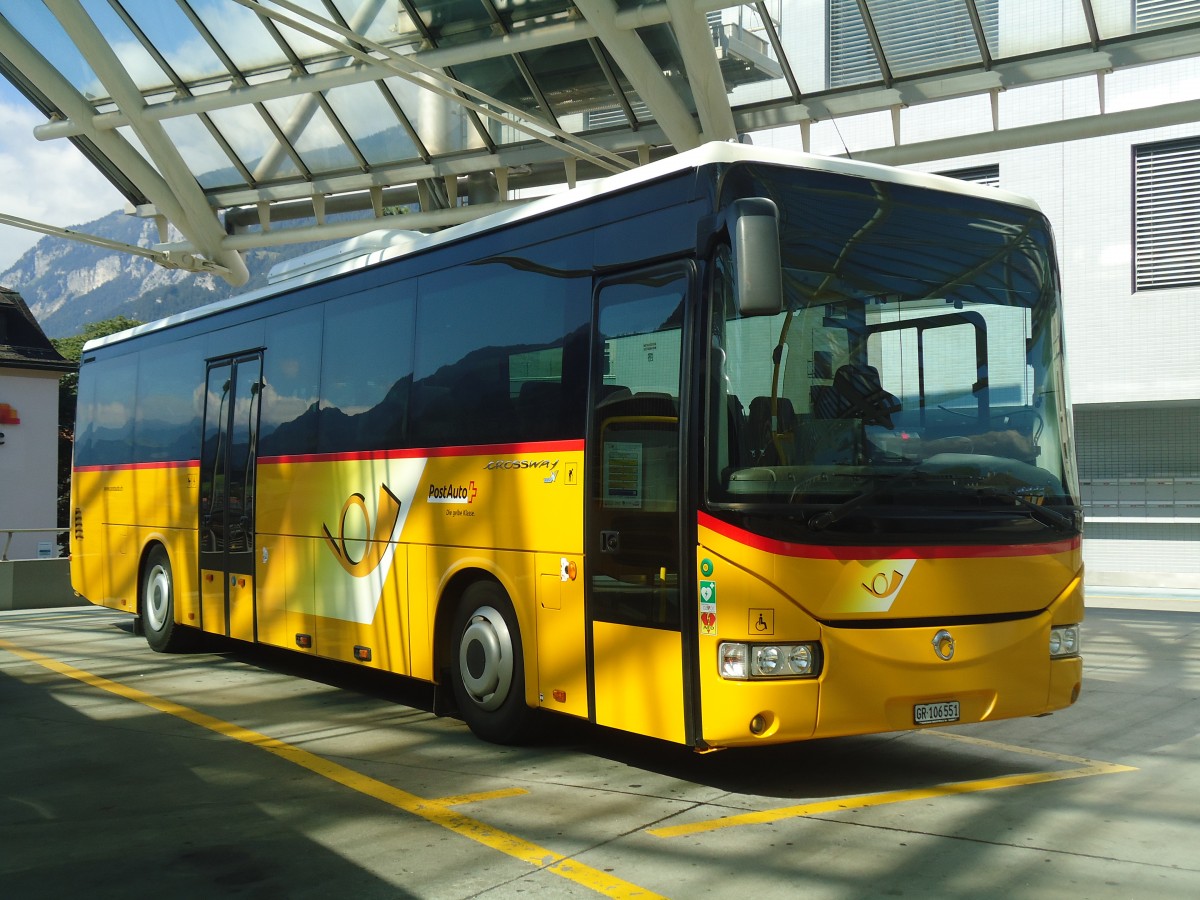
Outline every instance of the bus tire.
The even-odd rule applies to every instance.
[[[459,713],[474,734],[483,740],[501,744],[519,743],[529,738],[532,710],[525,703],[525,682],[520,631],[511,602],[500,585],[491,581],[478,581],[468,587],[459,602],[454,621],[451,667],[452,686]]]
[[[173,575],[169,557],[163,545],[155,545],[148,553],[143,569],[140,604],[142,625],[146,641],[152,649],[158,652],[177,652],[185,648],[187,636],[184,629],[175,621]]]

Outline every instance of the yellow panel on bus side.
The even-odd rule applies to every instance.
[[[410,675],[430,681],[434,680],[433,639],[433,606],[428,587],[427,551],[424,546],[405,545],[401,548],[407,560],[407,574],[409,629]]]
[[[112,520],[137,523],[138,529],[129,553],[134,557],[135,568],[143,557],[148,543],[161,542],[168,552],[172,569],[177,620],[193,627],[198,624],[195,599],[192,593],[197,562],[198,482],[198,466],[189,463],[137,466],[130,473],[129,518]]]
[[[375,570],[374,577],[361,579],[364,601],[351,606],[330,596],[328,584],[323,591],[320,582],[315,593],[315,638],[320,656],[357,663],[404,675],[410,674],[406,620],[407,588],[406,555],[403,545],[389,545],[389,561]],[[318,559],[327,550],[317,542],[313,542]],[[315,571],[321,575],[320,564]]]
[[[294,636],[288,632],[287,613],[287,601],[294,575],[288,564],[288,544],[290,539],[273,535],[259,535],[256,560],[256,594],[257,638],[260,642],[291,649],[296,648]]]
[[[155,531],[149,534],[143,528],[139,546],[144,549],[148,540],[161,540],[166,547],[172,568],[173,594],[176,621],[193,628],[200,628],[200,598],[196,580],[197,564],[197,540],[195,530],[188,528],[165,532]]]
[[[225,574],[221,571],[201,568],[200,577],[200,597],[204,630],[211,633],[226,634],[225,599]]]
[[[313,614],[313,584],[310,557],[313,539],[267,534],[259,535],[256,562],[256,594],[257,638],[260,642],[309,653],[319,652],[315,644],[315,626]],[[301,635],[308,635],[307,647],[297,637]]]
[[[583,717],[588,716],[582,558],[550,554],[537,554],[537,658],[539,693],[543,708]]]
[[[191,627],[199,627],[201,612],[199,589],[196,579],[198,568],[198,539],[197,530],[198,514],[199,468],[194,464],[172,470],[171,491],[172,503],[171,518],[180,529],[171,534],[167,547],[173,567],[174,593],[177,621]]]
[[[597,621],[593,625],[595,673],[596,720],[600,724],[680,743],[685,742],[682,646],[680,632],[639,627]]]
[[[109,487],[119,487],[123,478],[122,474],[109,471],[85,471],[73,473],[73,516],[79,517],[73,524],[71,547],[71,571],[73,588],[93,603],[129,612],[135,612],[135,592],[124,591],[119,594],[114,591],[110,561],[111,553],[116,550],[109,513],[112,504]]]
[[[311,554],[315,543],[313,539],[281,535],[260,535],[256,565],[257,579],[255,599],[259,642],[308,653],[320,653],[316,644],[316,632]],[[300,637],[306,636],[307,646]]]
[[[141,573],[139,569],[146,548],[151,542],[164,544],[171,563],[176,620],[193,628],[199,625],[199,599],[195,580],[196,558],[195,516],[196,474],[195,466],[167,465],[100,471],[83,470],[73,472],[73,490],[72,575],[72,586],[92,602],[129,612],[136,612]]]
[[[133,522],[133,481],[136,473],[126,470],[117,470],[105,474],[102,496],[102,540],[104,560],[105,594],[111,606],[135,613],[138,585],[137,557],[131,553],[131,529],[127,523]]]
[[[255,603],[255,579],[251,576],[243,574],[232,574],[227,576],[229,587],[229,608],[230,612],[229,633],[231,637],[241,640],[254,641]]]
[[[283,589],[286,593],[286,610],[283,646],[319,655],[321,651],[316,639],[315,594],[314,570],[312,558],[320,543],[310,538],[292,537],[273,537],[273,541],[286,548],[286,583]],[[311,642],[310,647],[300,647],[297,641],[299,635],[307,635]],[[275,579],[280,576],[276,570]]]

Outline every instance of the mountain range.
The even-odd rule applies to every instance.
[[[267,272],[276,264],[322,246],[311,243],[248,251],[244,256],[251,277],[248,283],[236,289],[217,276],[163,268],[142,257],[58,237],[43,237],[8,270],[0,273],[0,285],[19,292],[49,337],[67,337],[80,333],[85,325],[122,315],[144,323],[251,290],[266,283]],[[117,211],[71,230],[147,248],[160,242],[154,220],[142,219]]]

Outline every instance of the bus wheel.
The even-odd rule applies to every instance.
[[[480,739],[503,744],[517,743],[528,736],[532,712],[525,702],[523,659],[519,629],[511,603],[502,588],[494,582],[482,581],[471,585],[464,593],[455,617],[451,678],[459,713],[470,728]]]
[[[144,632],[149,647],[159,652],[174,652],[182,649],[185,639],[181,629],[174,620],[174,590],[172,570],[168,555],[162,545],[157,545],[148,553],[142,577],[141,612]]]

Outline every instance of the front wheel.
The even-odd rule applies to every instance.
[[[168,554],[161,545],[157,545],[150,552],[146,560],[142,578],[141,609],[144,633],[149,647],[159,652],[175,652],[183,649],[187,639],[186,631],[175,622],[173,574]]]
[[[487,741],[504,744],[517,743],[529,737],[532,711],[525,703],[525,683],[520,631],[512,605],[502,588],[494,582],[484,581],[473,584],[464,592],[455,617],[451,673],[453,689],[459,713],[475,735]]]

